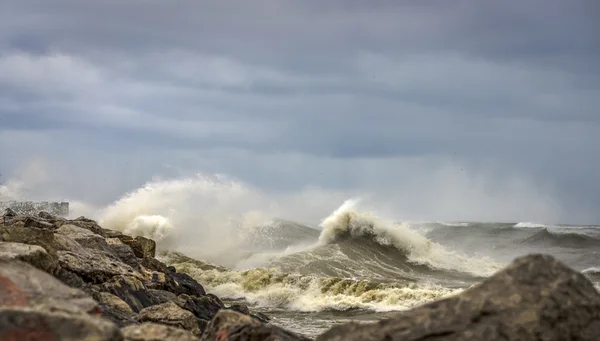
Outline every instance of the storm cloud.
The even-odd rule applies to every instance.
[[[189,1],[169,2],[149,0],[85,2],[7,1],[0,14],[0,181],[20,184],[19,191],[36,198],[57,197],[105,205],[156,176],[178,177],[196,173],[226,173],[268,193],[333,192],[331,202],[324,200],[324,212],[334,208],[345,195],[367,196],[396,218],[429,219],[540,220],[546,222],[598,223],[600,219],[600,6],[597,1],[358,1]],[[18,191],[15,187],[4,185],[4,196]]]

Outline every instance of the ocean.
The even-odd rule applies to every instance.
[[[522,222],[495,223],[484,222],[414,222],[383,218],[373,211],[363,210],[356,200],[348,200],[313,225],[298,222],[292,219],[274,218],[274,212],[285,212],[259,195],[236,183],[202,179],[152,182],[127,195],[103,211],[101,222],[103,226],[156,239],[161,250],[159,258],[196,278],[206,289],[227,301],[247,304],[251,309],[265,313],[271,317],[274,324],[311,337],[320,334],[334,325],[351,321],[373,321],[394,316],[399,311],[458,293],[481,281],[510,263],[516,257],[530,253],[548,253],[586,275],[600,288],[600,226],[551,225]]]

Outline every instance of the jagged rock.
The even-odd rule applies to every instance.
[[[121,332],[114,324],[99,318],[93,318],[83,315],[77,315],[33,309],[25,307],[16,307],[12,308],[0,307],[0,340],[5,341],[101,341],[122,341],[123,337]]]
[[[167,265],[163,263],[155,258],[146,258],[142,259],[141,264],[148,269],[161,272],[167,274],[169,273]]]
[[[101,236],[87,229],[77,226],[70,224],[64,224],[59,227],[55,232],[57,234],[66,236],[74,240],[82,246],[88,248],[97,250],[105,252],[110,254],[113,253],[113,249],[109,246],[106,240]]]
[[[211,297],[219,306],[224,307],[226,306],[224,304],[219,297],[211,293],[207,293],[206,296]]]
[[[106,241],[109,246],[114,254],[121,259],[121,261],[135,269],[139,269],[140,262],[133,252],[130,246],[123,243],[120,239],[116,238],[107,238]]]
[[[20,243],[14,243],[0,242],[0,257],[3,258],[19,260],[30,264],[39,269],[52,274],[57,273],[60,267],[56,258],[47,253],[45,249],[39,246]]]
[[[35,228],[28,228],[21,226],[12,226],[0,226],[0,241],[21,243],[33,245],[38,245],[44,248],[49,254],[55,254],[56,250],[56,244],[53,231]]]
[[[92,296],[100,305],[102,311],[101,315],[115,324],[119,327],[122,327],[133,324],[137,324],[135,318],[135,314],[126,302],[125,302],[120,298],[112,294],[105,292],[93,292]]]
[[[168,274],[161,272],[155,271],[151,273],[151,279],[145,282],[146,287],[148,288],[168,291],[174,293],[178,293],[178,285],[172,277]]]
[[[115,276],[108,281],[99,285],[98,287],[100,291],[108,292],[115,295],[120,298],[128,304],[134,312],[138,312],[145,308],[158,303],[159,301],[144,285],[140,279],[134,276],[126,275],[122,275],[120,276]]]
[[[77,314],[86,313],[97,314],[99,311],[98,303],[88,296],[82,291],[67,286],[62,283],[51,275],[36,268],[31,265],[14,259],[0,258],[0,306],[18,307],[22,307],[26,306],[33,309],[40,309]]]
[[[141,322],[152,322],[171,326],[183,329],[188,330],[197,336],[201,333],[196,320],[196,317],[190,312],[181,308],[173,302],[169,302],[145,308],[137,315],[137,320]]]
[[[86,282],[96,284],[105,282],[118,275],[124,275],[141,276],[130,266],[122,262],[114,255],[98,250],[81,247],[70,251],[56,251],[61,267],[76,274]]]
[[[123,236],[124,234],[122,232],[110,229],[102,228],[103,233],[106,238],[116,238],[119,236]]]
[[[39,217],[46,220],[55,220],[57,219],[56,216],[53,215],[45,211],[41,211],[38,213],[38,217]]]
[[[135,255],[139,258],[154,258],[156,253],[156,241],[141,236],[137,236],[130,245]]]
[[[82,228],[86,229],[100,236],[105,237],[104,231],[94,220],[88,219],[84,217],[80,217],[74,220],[59,220],[55,222],[56,227],[60,227],[67,224],[76,226]]]
[[[198,318],[203,320],[210,321],[222,307],[219,303],[215,301],[212,297],[208,296],[194,297],[184,294],[178,296],[174,302],[180,307],[191,312]]]
[[[43,229],[54,229],[55,227],[54,225],[46,221],[36,218],[31,217],[27,217],[24,222],[24,227],[31,227]]]
[[[178,285],[176,295],[185,294],[193,296],[202,296],[206,294],[206,293],[202,285],[200,284],[190,276],[184,273],[171,273],[172,278],[176,281]]]
[[[157,303],[154,304],[160,304],[176,300],[177,296],[171,292],[165,291],[166,290],[147,289],[150,295],[153,297],[153,301]]]
[[[17,216],[17,214],[14,210],[10,208],[6,208],[4,213],[3,216],[6,217],[13,217]]]
[[[208,325],[202,335],[201,341],[210,341],[214,340],[225,341],[248,341],[252,340],[285,341],[309,341],[309,339],[272,325],[263,324],[248,316],[231,310],[220,310]]]
[[[178,328],[165,325],[148,322],[137,325],[133,325],[121,329],[126,341],[200,341],[191,332]]]
[[[98,303],[81,291],[66,286],[52,276],[26,263],[14,259],[0,258],[0,340],[12,341],[31,340],[95,340],[118,341],[122,340],[122,335],[116,326],[98,317],[100,309]]]
[[[250,311],[248,307],[246,305],[242,304],[234,304],[227,308],[228,309],[239,312],[246,315],[250,315]]]
[[[369,341],[382,340],[418,340],[422,341],[435,340],[484,340],[488,341],[503,340],[575,340],[588,341],[597,340],[600,335],[600,295],[589,280],[583,275],[572,270],[552,257],[545,255],[529,255],[515,260],[511,265],[474,287],[456,296],[428,304],[403,313],[394,319],[386,320],[370,325],[363,325],[352,323],[335,327],[317,338],[318,341],[359,340]]]

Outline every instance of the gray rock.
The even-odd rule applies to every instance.
[[[126,341],[200,341],[191,332],[178,328],[165,325],[148,322],[137,325],[129,326],[121,329]]]
[[[68,287],[52,276],[26,263],[14,259],[0,258],[0,340],[14,341],[21,340],[46,340],[109,340],[118,341],[123,339],[119,330],[112,324],[98,317],[100,310],[98,303],[81,291]]]
[[[107,238],[106,241],[112,251],[112,253],[116,255],[121,261],[135,269],[139,269],[140,261],[135,255],[132,250],[130,246],[123,243],[120,239],[116,238]]]
[[[93,292],[92,297],[100,304],[101,310],[101,316],[117,325],[118,327],[122,327],[133,324],[137,324],[135,318],[135,314],[126,302],[125,302],[120,298],[112,294],[105,292]]]
[[[201,333],[196,320],[196,317],[190,312],[181,308],[173,302],[169,302],[149,307],[144,309],[138,314],[137,319],[140,322],[152,322],[171,326],[187,330],[197,336]]]
[[[24,222],[24,227],[32,227],[44,229],[55,229],[55,227],[53,224],[46,221],[40,218],[29,217],[28,216]]]
[[[137,236],[130,245],[135,255],[139,258],[154,258],[156,253],[156,242],[150,239],[141,236]]]
[[[51,254],[55,254],[56,250],[56,244],[53,231],[35,228],[29,228],[22,226],[12,225],[10,226],[0,226],[0,241],[21,243],[33,245],[38,245],[42,247]]]
[[[586,277],[547,255],[529,255],[515,260],[511,265],[474,287],[458,295],[425,305],[400,314],[395,318],[368,325],[353,323],[337,326],[317,338],[318,341],[359,340],[369,341],[390,340],[418,340],[423,341],[436,340],[484,340],[488,341],[505,340],[575,340],[586,341],[598,340],[600,336],[600,295]]]
[[[309,339],[285,330],[276,326],[263,324],[248,316],[231,310],[220,310],[208,325],[202,335],[201,341],[210,341],[214,340],[225,341],[249,341],[253,340],[284,341],[308,341]]]
[[[70,224],[64,224],[59,227],[55,232],[57,234],[66,236],[74,240],[82,246],[88,248],[97,250],[112,254],[113,250],[102,236],[98,235],[87,229],[77,226]]]
[[[20,243],[14,243],[0,242],[0,257],[3,258],[19,260],[30,264],[39,269],[51,274],[57,273],[60,268],[57,259],[49,254],[47,252],[44,248],[36,245],[31,245]]]
[[[114,324],[99,318],[93,318],[83,315],[75,315],[58,312],[53,312],[25,307],[0,307],[0,340],[5,341],[96,341],[122,341],[123,337],[121,332]]]
[[[216,315],[218,311],[222,309],[222,306],[217,303],[212,297],[207,296],[195,297],[183,294],[178,296],[174,302],[180,307],[191,312],[198,318],[204,320],[209,321]]]
[[[128,275],[142,277],[132,267],[124,263],[114,255],[98,250],[81,247],[81,248],[68,251],[56,251],[61,267],[76,274],[86,282],[96,284],[105,282],[116,276],[123,275]]]
[[[186,294],[192,296],[202,296],[206,294],[205,290],[204,290],[203,286],[190,276],[184,273],[170,273],[170,276],[174,279],[177,284],[177,290],[176,294]]]
[[[55,222],[55,226],[59,227],[67,224],[76,226],[82,228],[86,229],[100,236],[105,237],[104,231],[94,220],[88,219],[84,217],[80,217],[74,220],[63,220],[65,221],[60,220]]]
[[[159,303],[159,299],[153,296],[152,292],[147,289],[139,278],[129,275],[119,275],[121,276],[116,276],[98,286],[99,291],[108,292],[120,298],[128,304],[134,312],[138,312],[144,308],[154,305]]]
[[[153,297],[153,301],[157,303],[154,304],[159,304],[166,303],[172,301],[176,301],[177,297],[174,293],[162,290],[151,289],[147,289],[149,294]]]

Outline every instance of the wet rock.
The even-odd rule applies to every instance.
[[[309,339],[272,325],[263,324],[248,316],[231,310],[221,310],[207,326],[200,340],[207,341],[217,340],[222,341],[248,341],[253,340],[286,341],[308,341]]]
[[[186,294],[192,296],[202,296],[206,294],[206,293],[202,285],[200,284],[190,276],[186,274],[182,273],[170,273],[172,277],[178,285],[176,294]]]
[[[153,298],[153,301],[157,303],[154,304],[160,304],[176,300],[177,296],[171,292],[166,291],[162,290],[151,289],[147,289],[149,293]]]
[[[250,315],[250,311],[248,307],[246,305],[242,304],[234,304],[227,308],[228,309],[247,315]]]
[[[335,327],[318,337],[318,341],[357,340],[373,341],[378,340],[457,340],[543,340],[547,341],[560,340],[597,340],[600,333],[600,295],[589,280],[579,273],[574,271],[552,257],[545,255],[529,255],[515,260],[511,265],[474,287],[458,295],[422,306],[403,313],[396,318],[379,322],[371,325],[363,325],[352,323]]]
[[[226,306],[224,304],[219,297],[211,293],[207,293],[206,296],[211,297],[219,306],[224,307]]]
[[[148,322],[139,325],[129,326],[121,329],[122,332],[126,341],[200,341],[191,332],[178,328],[165,325]]]
[[[27,217],[24,222],[24,227],[31,227],[43,229],[54,229],[55,227],[53,224],[38,218],[28,217]]]
[[[151,270],[158,271],[167,274],[169,273],[167,265],[158,260],[154,258],[146,258],[142,259],[141,264],[148,269]]]
[[[130,246],[123,243],[120,239],[116,238],[107,238],[106,241],[108,245],[111,249],[113,254],[115,254],[121,261],[135,269],[139,269],[140,262],[133,252]]]
[[[196,317],[190,312],[181,308],[173,302],[169,302],[149,307],[144,309],[138,314],[137,319],[140,322],[152,322],[171,326],[187,330],[196,336],[201,333],[196,320]]]
[[[98,285],[98,289],[104,292],[108,292],[120,298],[128,304],[134,312],[138,312],[145,308],[158,303],[159,301],[144,285],[140,279],[134,276],[126,275],[120,275],[112,278],[106,282]]]
[[[49,254],[47,252],[44,248],[36,245],[31,245],[20,243],[12,243],[0,242],[0,257],[3,258],[19,260],[30,264],[39,269],[52,274],[57,273],[60,268],[57,259]]]
[[[212,297],[208,296],[195,297],[183,294],[178,296],[174,302],[180,307],[191,312],[198,318],[204,320],[209,321],[216,315],[218,311],[222,309],[222,306],[217,303]]]
[[[106,292],[93,292],[92,297],[100,304],[101,310],[101,316],[117,325],[118,327],[122,327],[133,324],[137,324],[135,318],[135,314],[126,302],[114,295]]]
[[[150,239],[140,236],[138,236],[129,244],[133,251],[135,255],[139,258],[154,258],[156,253],[156,242]]]

